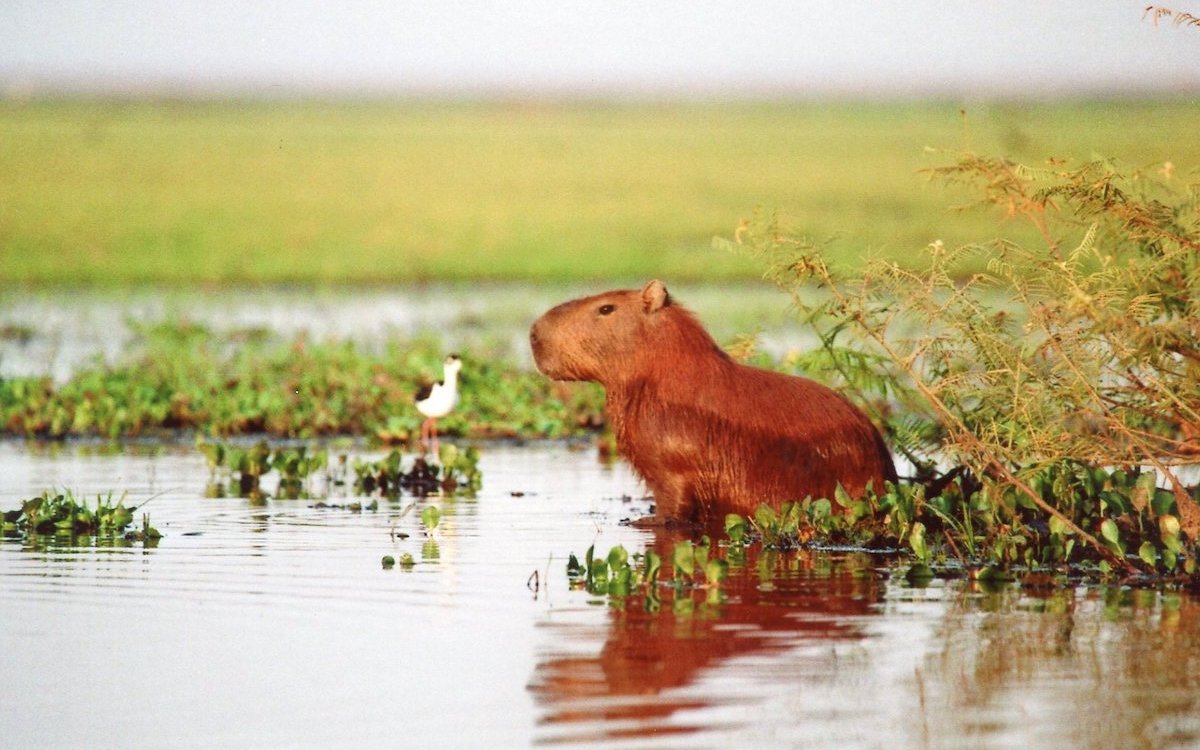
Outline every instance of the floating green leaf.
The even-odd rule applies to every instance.
[[[691,578],[695,569],[695,551],[693,543],[689,540],[683,540],[675,544],[672,557],[672,563],[675,573],[676,578]]]
[[[707,561],[704,567],[707,584],[715,586],[725,579],[728,573],[728,563],[724,560],[717,557]]]
[[[423,525],[427,531],[432,531],[438,527],[441,515],[439,510],[436,506],[428,505],[422,511],[420,517]]]
[[[725,532],[732,544],[739,545],[744,543],[748,529],[746,521],[741,515],[734,513],[726,514],[725,521]]]
[[[624,547],[620,545],[616,545],[610,549],[607,558],[609,568],[613,570],[617,570],[627,566],[628,558],[628,554]]]

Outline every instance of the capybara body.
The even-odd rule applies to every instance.
[[[878,431],[863,412],[838,393],[811,380],[741,365],[724,353],[690,312],[673,302],[662,282],[652,281],[642,289],[613,291],[560,304],[541,316],[531,328],[531,346],[539,371],[556,380],[598,381],[606,391],[606,411],[621,455],[628,460],[655,496],[657,518],[666,521],[712,522],[731,512],[749,515],[763,502],[774,504],[810,496],[832,498],[839,483],[851,496],[861,496],[868,484],[881,491],[884,481],[897,478],[892,459]]]

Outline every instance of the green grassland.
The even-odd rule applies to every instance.
[[[476,279],[548,280],[665,277],[676,280],[752,278],[761,270],[751,262],[711,250],[713,235],[731,236],[739,220],[758,208],[785,213],[799,231],[818,239],[837,237],[836,249],[849,261],[870,252],[910,258],[936,238],[949,244],[992,238],[998,229],[995,215],[949,212],[964,196],[925,179],[918,170],[951,161],[965,147],[1039,164],[1047,157],[1082,160],[1111,155],[1136,168],[1171,161],[1184,177],[1200,165],[1200,102],[971,105],[964,121],[957,103],[602,104],[582,103],[0,101],[0,286],[265,283],[341,284]]]

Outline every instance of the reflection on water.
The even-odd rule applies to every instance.
[[[1078,588],[1037,596],[1014,587],[987,592],[953,581],[915,589],[891,577],[886,558],[853,552],[807,550],[747,559],[717,590],[689,589],[610,601],[567,589],[565,555],[588,547],[669,550],[674,540],[619,524],[645,508],[631,474],[562,445],[484,446],[484,488],[477,499],[430,499],[443,513],[435,538],[425,539],[408,499],[360,512],[276,499],[257,507],[239,499],[203,499],[208,473],[202,456],[188,448],[100,456],[71,446],[51,452],[0,442],[0,508],[56,485],[87,493],[129,490],[128,504],[143,503],[164,537],[158,547],[27,547],[16,541],[0,541],[0,677],[5,688],[0,717],[5,747],[419,746],[502,747],[559,744],[587,747],[1180,748],[1200,746],[1200,602],[1187,595]],[[382,570],[381,556],[408,552],[418,563],[410,570]]]
[[[1194,597],[1125,590],[1066,590],[1036,599],[1010,589],[982,596],[959,595],[943,616],[939,634],[943,644],[921,661],[915,677],[928,705],[923,716],[925,736],[977,738],[990,746],[1125,747],[1129,748],[1200,747],[1200,603]]]
[[[547,658],[538,665],[531,688],[547,711],[541,719],[556,740],[609,740],[620,737],[690,734],[712,728],[689,717],[709,708],[754,704],[753,696],[718,686],[704,693],[687,689],[718,672],[750,659],[771,666],[764,671],[780,678],[774,662],[792,662],[798,646],[851,644],[864,638],[863,619],[876,613],[883,593],[882,571],[872,570],[868,556],[806,552],[785,554],[767,553],[736,567],[719,589],[697,590],[664,588],[651,596],[633,596],[610,607],[600,650],[586,654]],[[574,623],[547,623],[557,639],[572,641]]]

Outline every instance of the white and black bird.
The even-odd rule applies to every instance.
[[[415,406],[420,413],[426,416],[421,428],[421,443],[423,451],[428,452],[432,448],[434,454],[438,452],[436,420],[449,414],[459,402],[458,376],[462,363],[460,357],[452,353],[444,361],[443,381],[422,386],[415,396]]]

